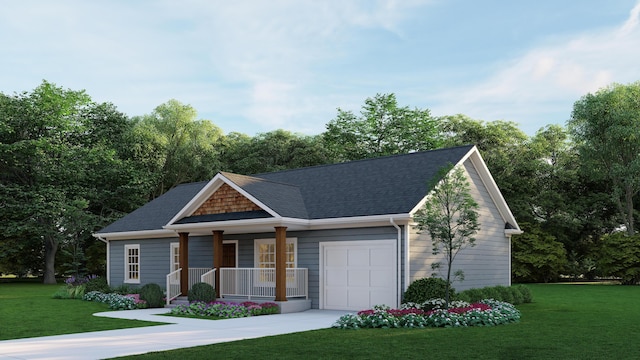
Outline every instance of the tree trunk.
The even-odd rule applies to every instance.
[[[45,258],[43,282],[45,284],[56,284],[55,271],[55,256],[57,251],[58,245],[58,241],[48,236],[45,236],[44,246],[45,248]]]

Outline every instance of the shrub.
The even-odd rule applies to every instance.
[[[518,285],[516,286],[512,286],[512,288],[514,288],[521,294],[522,298],[522,303],[531,303],[532,301],[532,295],[530,290],[527,286],[523,285]]]
[[[423,303],[427,300],[446,297],[446,290],[447,284],[446,280],[439,278],[422,278],[411,283],[403,295],[403,302]],[[455,299],[455,291],[451,286],[450,291],[450,299]]]
[[[118,286],[113,288],[111,292],[122,295],[137,293],[139,293],[139,289],[138,289],[127,284],[122,284]]]
[[[80,299],[84,296],[85,292],[85,285],[67,285],[60,288],[54,293],[52,297],[56,299]]]
[[[194,284],[191,289],[188,293],[188,298],[189,302],[200,301],[207,303],[211,302],[216,300],[215,290],[210,284],[202,282]]]
[[[111,292],[111,290],[105,278],[101,277],[97,277],[90,279],[85,285],[85,292],[98,291],[103,293],[107,293]]]
[[[459,299],[469,302],[477,302],[483,299],[492,299],[513,304],[514,305],[525,303],[529,303],[533,300],[529,289],[523,285],[518,285],[509,287],[503,286],[496,286],[490,287],[469,289],[461,292],[457,295]]]
[[[153,308],[158,308],[164,306],[164,294],[162,288],[158,284],[150,283],[143,286],[140,290],[140,297],[139,295],[140,300],[144,300],[148,306],[148,307]]]

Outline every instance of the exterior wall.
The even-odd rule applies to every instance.
[[[459,270],[464,272],[465,280],[453,282],[453,286],[459,291],[471,288],[499,285],[510,286],[510,239],[504,234],[505,223],[471,161],[469,159],[464,163],[471,187],[471,194],[479,205],[479,220],[481,229],[476,235],[476,246],[463,248],[453,261],[452,272]],[[413,226],[410,231],[410,282],[426,277],[431,277],[434,272],[431,267],[436,262],[441,262],[441,268],[435,271],[438,277],[446,278],[447,267],[443,254],[432,255],[432,242],[428,234],[419,234]]]
[[[287,238],[297,238],[297,268],[308,268],[308,281],[309,297],[312,301],[312,308],[319,308],[319,271],[319,242],[332,241],[359,241],[396,239],[398,233],[393,226],[385,227],[346,229],[287,232]],[[141,286],[147,283],[155,283],[165,288],[166,276],[170,271],[170,243],[179,241],[177,237],[164,239],[145,239],[114,241],[110,241],[110,276],[111,286],[117,286],[122,285],[124,277],[124,244],[140,244],[141,267],[140,271],[141,283],[135,286]],[[244,234],[224,235],[224,240],[238,240],[238,267],[254,267],[254,239],[275,238],[275,233],[260,233],[256,234]],[[213,254],[212,237],[189,237],[189,267],[211,267]],[[388,256],[398,256],[394,253]]]

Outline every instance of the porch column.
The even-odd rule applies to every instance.
[[[287,227],[275,227],[276,236],[275,249],[276,256],[275,263],[275,301],[287,301],[286,292],[286,231]]]
[[[182,270],[180,274],[180,290],[183,296],[187,296],[189,288],[189,275],[188,252],[188,245],[189,233],[181,232],[179,235],[179,266]]]
[[[220,271],[223,260],[223,231],[213,231],[213,268],[216,269],[215,274],[215,287],[216,297],[219,298],[220,296]]]

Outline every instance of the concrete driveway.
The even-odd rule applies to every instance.
[[[106,312],[94,314],[96,316],[164,322],[172,324],[136,328],[12,340],[0,341],[0,360],[13,359],[66,359],[100,359],[196,346],[283,334],[328,328],[342,315],[348,313],[341,311],[319,310],[309,310],[304,312],[221,320],[204,320],[161,316],[157,314],[167,313],[169,309],[145,309],[135,310]]]

